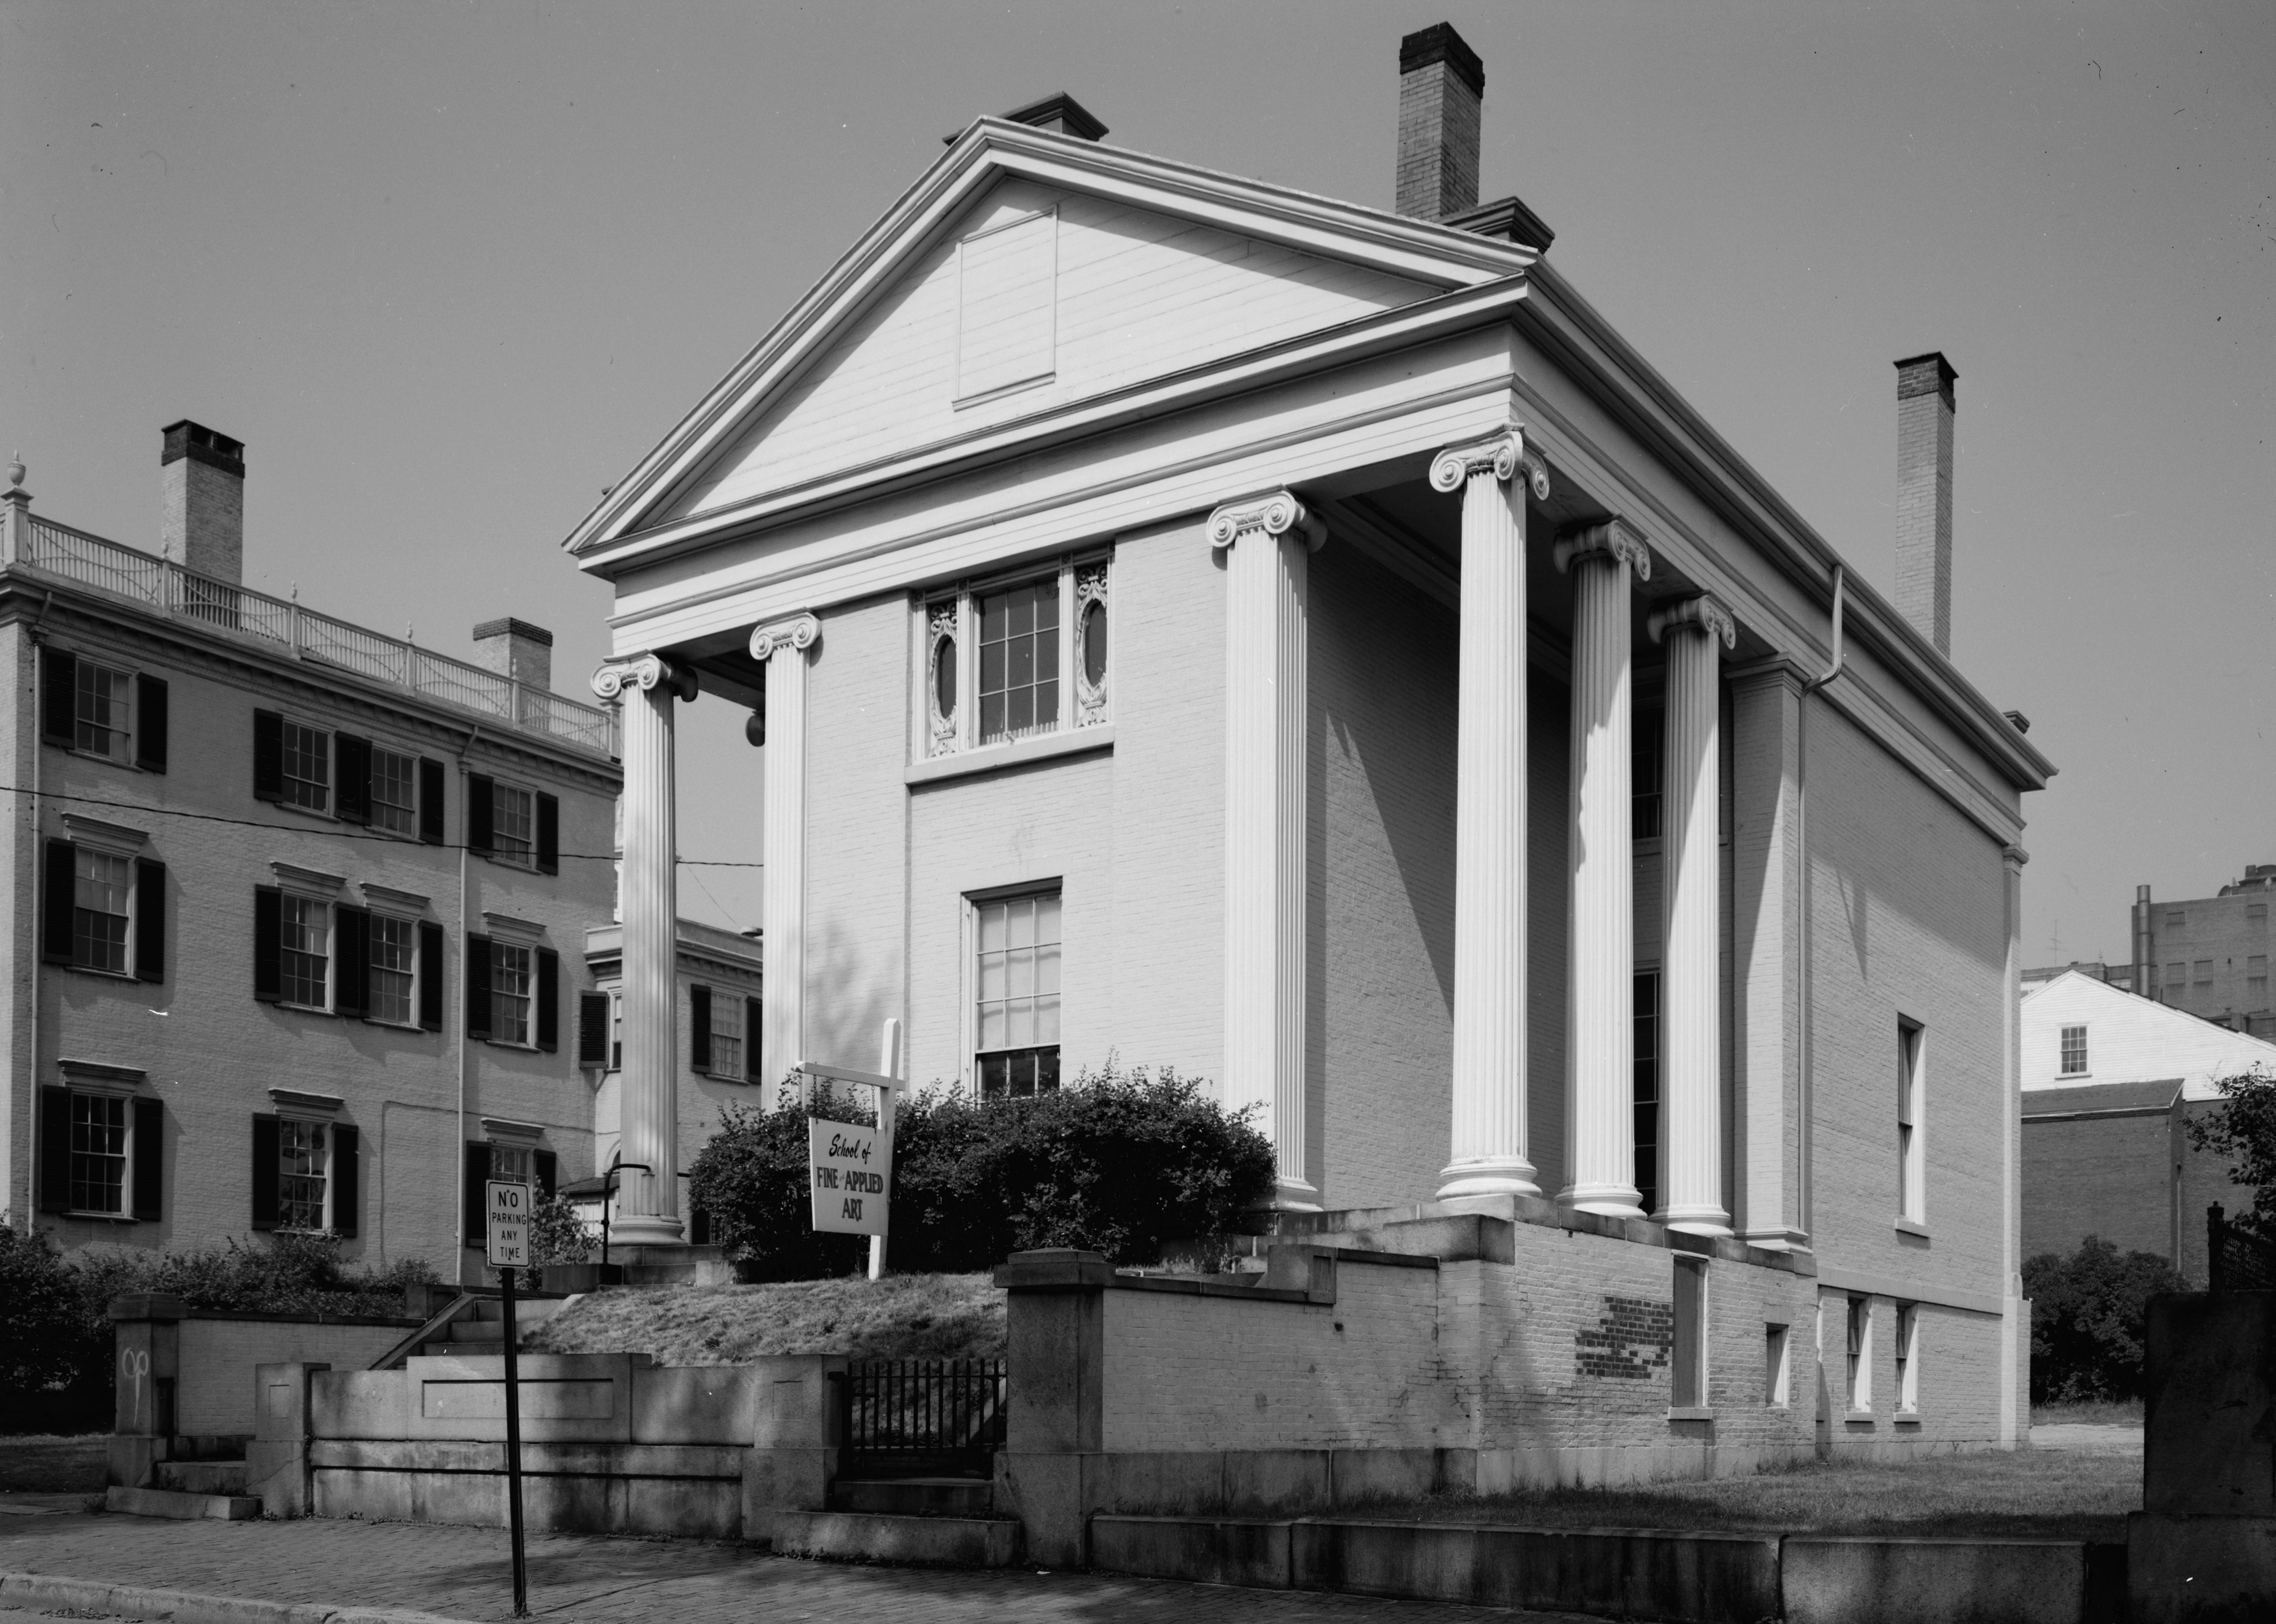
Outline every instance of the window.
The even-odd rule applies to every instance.
[[[711,1071],[716,1074],[740,1078],[743,1071],[743,1056],[740,1006],[736,998],[718,996],[711,1000],[710,1024],[711,1043]]]
[[[1766,1407],[1782,1408],[1788,1406],[1790,1326],[1769,1323],[1765,1327],[1764,1403]]]
[[[2268,920],[2268,905],[2263,902],[2247,904],[2246,919],[2249,927],[2265,930]]]
[[[2179,1004],[2185,997],[2187,981],[2186,966],[2181,963],[2171,963],[2165,967],[2163,977],[2163,990],[2169,1002]]]
[[[44,1213],[153,1222],[161,1217],[164,1108],[156,1098],[133,1097],[110,1086],[85,1089],[43,1085],[38,1089],[34,1171],[36,1209]],[[77,1062],[63,1061],[59,1066],[68,1077]]]
[[[123,763],[132,760],[131,742],[133,679],[128,674],[80,657],[75,661],[74,748]]]
[[[279,961],[282,1002],[324,1011],[330,1008],[330,904],[287,893],[279,898]]]
[[[525,866],[530,866],[535,853],[533,797],[528,790],[499,785],[493,787],[493,854],[501,861]]]
[[[530,1046],[533,971],[531,948],[493,939],[490,945],[490,1036],[493,1041],[523,1046]]]
[[[327,1130],[324,1124],[285,1119],[278,1123],[277,1228],[320,1232],[327,1227]]]
[[[1920,1024],[1900,1018],[1898,1037],[1897,1135],[1900,1218],[1917,1223],[1924,1220],[1924,1165],[1922,1132],[1924,1031]]]
[[[1870,1301],[1865,1297],[1850,1297],[1847,1304],[1847,1408],[1853,1413],[1864,1413],[1871,1410],[1870,1342]]]
[[[1637,711],[1632,732],[1631,784],[1632,839],[1638,841],[1663,836],[1663,747],[1665,716],[1663,711]]]
[[[2087,1027],[2083,1025],[2067,1025],[2060,1028],[2060,1074],[2067,1076],[2087,1074],[2089,1070],[2087,1033]]]
[[[143,845],[141,831],[68,813],[63,818],[80,839],[47,840],[42,894],[41,953],[44,960],[80,969],[156,983],[164,980],[165,865],[129,854]]]
[[[1661,1210],[1659,1135],[1661,1115],[1659,1046],[1659,975],[1649,971],[1633,976],[1634,1086],[1633,1089],[1634,1171],[1643,1209],[1648,1215]]]
[[[2247,958],[2246,976],[2247,1004],[2252,1009],[2266,1008],[2268,1001],[2267,959],[2265,955],[2251,955]]]
[[[2167,930],[2181,930],[2186,928],[2186,914],[2182,912],[2168,912],[2165,916],[2164,929]]]
[[[1061,893],[1051,892],[979,902],[974,907],[976,941],[975,1073],[983,1097],[1026,1097],[1057,1089],[1058,1081]]]
[[[84,847],[73,847],[72,964],[122,975],[128,971],[127,956],[134,865],[126,858]]]
[[[986,744],[1021,738],[1057,727],[1058,717],[1058,590],[1054,577],[987,594],[979,599],[980,640],[980,743]]]
[[[125,1210],[128,1156],[127,1101],[125,1097],[74,1093],[69,1097],[71,1129],[70,1204],[74,1211],[118,1215]]]
[[[922,605],[923,650],[916,705],[925,718],[921,755],[937,756],[1095,725],[1109,720],[1110,560],[1095,558],[1069,563],[1047,574],[960,590]]]
[[[410,1026],[415,1020],[414,998],[416,977],[417,928],[414,921],[373,913],[368,919],[370,998],[369,1015],[374,1021]]]
[[[531,1148],[493,1143],[490,1148],[489,1178],[494,1180],[527,1185],[533,1183],[533,1151]]]
[[[2201,990],[2209,988],[2213,976],[2213,961],[2208,958],[2194,960],[2192,967],[2192,981]]]
[[[330,733],[288,719],[283,723],[283,800],[285,803],[321,813],[328,809],[330,789]]]
[[[1900,1304],[1897,1309],[1894,1330],[1895,1378],[1897,1409],[1900,1414],[1917,1413],[1918,1342],[1919,1315],[1916,1304]]]
[[[497,861],[549,874],[558,873],[558,799],[552,795],[501,783],[488,776],[467,775],[467,839],[470,850]]]
[[[1703,1408],[1708,1405],[1707,1337],[1707,1265],[1704,1259],[1680,1257],[1673,1260],[1673,1331],[1672,1407],[1678,1410]]]
[[[418,761],[413,757],[376,747],[371,750],[370,785],[371,826],[414,839],[418,834]]]

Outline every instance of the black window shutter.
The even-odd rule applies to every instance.
[[[485,936],[469,935],[465,937],[466,983],[466,1034],[469,1038],[486,1039],[490,1036],[490,939]]]
[[[747,1078],[754,1081],[761,1080],[762,1059],[761,1051],[761,1036],[763,1022],[763,1004],[761,998],[747,997],[745,1000],[745,1033],[744,1037]]]
[[[280,1002],[282,995],[281,959],[281,891],[274,887],[257,887],[254,929],[254,996],[259,1001]]]
[[[132,1176],[132,1218],[140,1222],[157,1222],[163,1215],[163,1105],[156,1098],[135,1098],[132,1103],[133,1148]]]
[[[253,1118],[251,1188],[252,1209],[251,1227],[255,1230],[275,1230],[279,1221],[279,1178],[280,1146],[279,1119],[272,1114],[255,1113]]]
[[[76,659],[71,652],[47,648],[42,653],[42,733],[46,741],[69,748],[74,745],[76,733]]]
[[[489,854],[494,848],[494,816],[492,801],[493,779],[484,775],[468,774],[467,779],[467,845],[469,850],[480,854]]]
[[[535,1199],[550,1199],[557,1190],[558,1158],[555,1152],[541,1149],[533,1151],[533,1166],[535,1187]]]
[[[445,806],[445,775],[444,763],[422,757],[419,763],[418,787],[420,840],[429,845],[444,845],[446,839]]]
[[[549,1052],[558,1051],[558,1046],[559,1005],[558,988],[558,956],[554,951],[540,948],[536,954],[536,1040],[539,1050]]]
[[[440,924],[430,922],[421,922],[418,928],[419,1024],[426,1030],[441,1031],[444,1022],[444,935]]]
[[[134,974],[139,982],[161,983],[165,979],[165,864],[155,861],[137,859],[136,917],[134,926]]]
[[[284,747],[283,718],[280,713],[256,710],[254,715],[254,793],[256,799],[280,802],[284,795]]]
[[[368,910],[343,906],[335,908],[334,987],[333,1008],[341,1016],[360,1017],[369,1014],[369,950],[370,916]]]
[[[358,1233],[360,1212],[360,1132],[353,1126],[336,1124],[330,1129],[332,1139],[330,1164],[331,1231],[341,1237],[353,1238]]]
[[[51,839],[47,843],[43,891],[42,959],[69,964],[73,956],[73,911],[75,905],[75,857],[72,842]]]
[[[345,732],[335,733],[336,812],[343,821],[358,823],[369,823],[371,801],[370,785],[372,747],[369,740]]]
[[[480,1248],[487,1248],[487,1185],[491,1171],[490,1148],[487,1142],[474,1142],[467,1143],[463,1188],[465,1245]]]
[[[539,871],[548,874],[558,874],[559,870],[558,801],[557,797],[541,793],[535,796],[535,811],[537,863]]]
[[[144,673],[137,678],[137,715],[134,730],[137,767],[161,775],[168,770],[169,687],[165,679]]]
[[[697,983],[689,986],[690,1064],[692,1069],[698,1072],[709,1072],[711,1063],[711,989],[707,985]]]
[[[62,1087],[43,1086],[39,1089],[38,1157],[38,1210],[63,1213],[71,1208],[71,1132],[69,1091]]]
[[[580,1066],[605,1068],[608,1063],[610,1001],[607,993],[584,992],[579,995],[578,1059]]]

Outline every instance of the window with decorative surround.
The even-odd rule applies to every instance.
[[[922,758],[937,758],[1079,732],[1107,722],[1111,717],[1109,642],[1111,558],[1104,554],[1066,559],[1054,566],[969,582],[922,602],[922,711],[926,720],[920,748]]]

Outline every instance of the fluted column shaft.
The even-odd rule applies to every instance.
[[[1458,684],[1455,937],[1450,1161],[1442,1172],[1438,1198],[1540,1194],[1528,1142],[1527,839],[1528,763],[1526,496],[1529,484],[1545,499],[1548,474],[1536,455],[1529,460],[1521,431],[1514,426],[1482,443],[1448,450],[1432,462],[1430,482],[1440,492],[1461,491]]]
[[[1578,1209],[1611,1216],[1642,1217],[1634,1174],[1633,895],[1630,569],[1648,576],[1650,557],[1633,531],[1616,520],[1560,541],[1556,559],[1574,579],[1567,935],[1568,960],[1566,1089],[1568,1183],[1559,1200]]]
[[[1316,1210],[1319,1194],[1307,1170],[1306,931],[1307,926],[1308,556],[1325,534],[1293,496],[1281,492],[1216,510],[1209,522],[1212,545],[1225,550],[1226,576],[1225,1104],[1257,1106],[1277,1157],[1276,1206]]]
[[[1710,597],[1685,600],[1652,616],[1650,630],[1665,647],[1665,698],[1664,732],[1664,931],[1661,1015],[1663,1172],[1657,1219],[1678,1230],[1716,1236],[1731,1233],[1722,1199],[1720,928],[1719,651],[1735,639],[1730,615]]]
[[[750,655],[765,667],[765,735],[761,823],[765,862],[762,907],[762,1023],[759,1074],[770,1108],[773,1090],[806,1057],[804,1050],[805,846],[808,760],[808,693],[813,648],[819,642],[820,625],[813,615],[759,626],[750,637]]]
[[[619,1155],[626,1165],[648,1169],[621,1174],[611,1226],[613,1237],[626,1244],[676,1244],[683,1233],[678,1209],[675,703],[695,694],[694,679],[658,656],[649,655],[603,666],[593,682],[596,693],[621,699],[623,717],[622,928],[621,998],[623,1056],[619,1074]]]

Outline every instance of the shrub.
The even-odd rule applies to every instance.
[[[966,1272],[986,1268],[1013,1251],[1051,1246],[1099,1250],[1118,1264],[1156,1262],[1165,1247],[1242,1228],[1273,1188],[1273,1149],[1241,1112],[1229,1112],[1175,1072],[1119,1071],[1111,1059],[1101,1072],[1081,1074],[1070,1087],[1031,1098],[974,1101],[962,1092],[934,1087],[905,1102],[896,1115],[891,1259],[897,1271]],[[787,1083],[778,1111],[732,1111],[692,1167],[691,1203],[713,1215],[715,1232],[755,1279],[810,1279],[854,1271],[867,1254],[863,1237],[814,1234],[810,1227],[806,1116]],[[810,1113],[849,1119],[850,1101],[823,1097]]]
[[[597,1252],[598,1240],[588,1232],[575,1205],[558,1196],[550,1195],[537,1199],[532,1209],[528,1234],[530,1255],[534,1265],[592,1262]]]
[[[2186,1119],[2184,1127],[2194,1149],[2234,1158],[2227,1170],[2231,1181],[2254,1191],[2253,1209],[2231,1217],[2235,1226],[2276,1242],[2276,1078],[2256,1067],[2249,1073],[2218,1080],[2216,1085],[2227,1100],[2223,1111]]]
[[[85,1297],[79,1277],[42,1234],[20,1233],[0,1222],[0,1393],[29,1394],[64,1386],[85,1376],[91,1359],[107,1376],[110,1349],[107,1320],[99,1339],[85,1311]]]
[[[2110,1243],[2089,1235],[2073,1256],[2045,1253],[2024,1263],[2023,1290],[2032,1303],[2030,1386],[2033,1403],[2124,1400],[2141,1396],[2147,1301],[2154,1294],[2185,1290],[2184,1283],[2163,1257],[2142,1250],[2121,1254]]]

